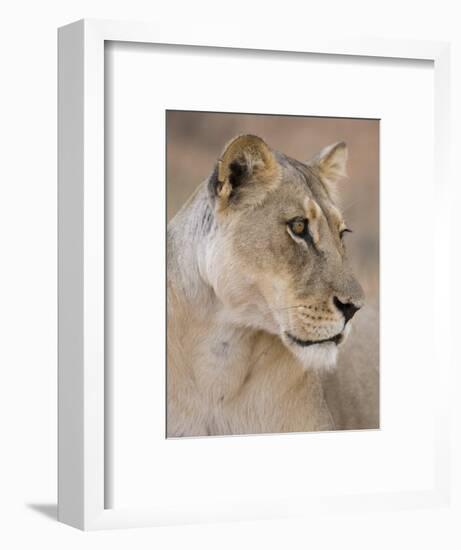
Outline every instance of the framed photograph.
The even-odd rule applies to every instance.
[[[229,32],[199,34],[142,24],[83,20],[59,29],[59,520],[82,529],[90,529],[281,517],[355,509],[444,505],[449,499],[447,401],[451,355],[443,336],[450,332],[449,234],[448,122],[448,47],[443,43],[298,39],[289,40],[261,34],[237,38]]]

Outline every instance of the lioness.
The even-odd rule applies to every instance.
[[[326,147],[309,162],[300,162],[271,149],[260,137],[241,134],[227,145],[208,179],[202,184],[169,224],[167,235],[168,314],[167,343],[167,433],[169,437],[325,430],[334,429],[334,423],[324,399],[320,377],[321,371],[335,366],[337,350],[348,334],[350,321],[363,304],[363,291],[349,268],[343,237],[348,228],[334,200],[335,183],[346,175],[347,149],[343,142]]]

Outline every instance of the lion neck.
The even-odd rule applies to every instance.
[[[202,372],[204,384],[209,378],[209,370],[227,368],[227,373],[234,372],[238,380],[245,376],[245,365],[250,364],[256,338],[259,331],[237,325],[215,293],[207,277],[205,256],[207,248],[212,244],[214,228],[213,216],[209,202],[206,185],[202,184],[197,191],[168,225],[168,324],[175,329],[169,331],[169,354],[174,353],[173,362],[177,362],[181,356],[185,363],[184,368],[193,369],[195,378]]]

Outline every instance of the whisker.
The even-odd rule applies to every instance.
[[[276,311],[281,311],[291,309],[302,308],[306,308],[309,306],[303,305],[297,305],[295,306],[291,306],[280,308],[276,308]]]
[[[343,213],[344,213],[354,206],[355,206],[361,202],[362,202],[362,199],[356,199],[358,200],[354,201],[347,206],[341,209]]]
[[[297,306],[291,306],[280,308],[276,308],[273,310],[265,312],[261,314],[266,318],[267,317],[272,317],[274,312],[279,312],[288,310],[293,309],[298,309],[302,308],[306,309],[308,306],[303,305],[299,305]]]

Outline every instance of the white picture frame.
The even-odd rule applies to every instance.
[[[104,323],[104,49],[105,41],[133,42],[358,56],[378,58],[429,60],[434,62],[435,134],[435,163],[437,170],[437,186],[439,190],[435,228],[437,243],[437,277],[446,280],[450,254],[450,241],[441,237],[449,233],[449,99],[449,46],[444,43],[362,39],[357,41],[294,37],[262,36],[239,36],[222,29],[212,29],[200,33],[200,41],[193,31],[140,23],[82,20],[59,29],[59,223],[59,441],[58,512],[60,521],[81,529],[145,526],[190,521],[186,517],[162,516],[161,501],[153,509],[105,509],[105,447],[104,354],[105,350]],[[375,507],[380,510],[397,506],[434,506],[446,503],[449,497],[450,480],[448,475],[449,447],[448,425],[449,405],[443,398],[439,398],[437,414],[434,484],[429,490],[373,496],[359,496],[328,499],[318,507],[339,510],[343,507]],[[446,284],[438,287],[436,300],[437,332],[450,331],[450,287]],[[439,344],[437,351],[437,384],[439,396],[449,383],[450,349]],[[266,517],[247,508],[242,507],[241,518]]]

